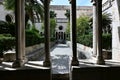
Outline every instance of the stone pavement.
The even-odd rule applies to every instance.
[[[50,56],[51,54],[51,58],[52,66],[51,64],[52,74],[69,74],[70,72],[70,66],[71,68],[70,63],[71,63],[70,60],[71,62],[72,50],[70,49],[71,48],[66,45],[68,44],[57,44],[52,50],[51,48],[51,52]],[[118,66],[118,67],[120,66],[120,62],[118,62],[111,60],[105,60],[106,64],[107,65],[97,65],[96,62],[96,58],[92,58],[88,59],[79,59],[79,65],[80,63],[79,67],[113,67]],[[42,58],[42,60],[36,61],[28,61],[22,69],[32,69],[30,68],[39,69],[45,69],[47,68],[43,67],[43,64],[44,56],[40,57]],[[0,64],[0,70],[16,70],[16,69],[11,67],[13,62],[2,62],[4,63]]]
[[[51,55],[52,67],[51,65],[52,69],[52,74],[68,74],[70,71],[70,65],[71,61],[70,63],[71,59],[70,61],[72,54],[72,52],[70,48],[65,44],[59,44],[55,46],[55,48],[51,51]]]

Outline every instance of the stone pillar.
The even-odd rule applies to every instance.
[[[13,67],[15,68],[20,67],[24,65],[25,50],[25,13],[24,8],[25,10],[24,6],[25,2],[24,4],[24,0],[15,0],[15,9],[16,7],[15,11],[15,15],[16,29],[16,59],[12,66]]]
[[[63,32],[61,32],[61,40],[65,39],[64,38]]]
[[[96,7],[97,9],[96,4],[96,0],[91,0],[91,1],[93,4],[93,56],[96,56],[97,54],[97,18],[95,17],[97,17],[96,13],[97,15],[97,11]]]
[[[101,65],[105,64],[102,53],[102,0],[96,0],[97,14],[97,28],[98,26],[97,31],[97,36],[98,34],[97,40],[98,44],[97,42],[97,64]]]
[[[64,31],[64,41],[66,39],[66,35]]]
[[[71,44],[70,45],[71,50],[72,48],[72,7],[70,4],[70,32],[70,36],[67,37],[70,37]],[[71,4],[71,0],[70,1],[70,3]]]
[[[45,33],[45,60],[43,64],[44,67],[50,67],[51,66],[50,55],[50,22],[49,18],[50,20],[49,8],[50,0],[44,0],[44,19]]]
[[[25,53],[25,0],[20,0],[22,1],[21,5],[21,9],[22,21],[22,45],[23,43],[22,50],[23,58],[24,62],[27,62],[27,59]]]
[[[71,22],[72,28],[72,52],[73,54],[72,61],[71,65],[74,66],[78,66],[79,64],[79,62],[77,58],[77,49],[76,36],[76,0],[71,0],[71,4],[72,16],[72,24]]]

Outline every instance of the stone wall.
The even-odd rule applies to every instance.
[[[115,60],[120,61],[120,14],[119,13],[120,9],[118,8],[118,4],[117,0],[114,0],[112,10],[112,16],[113,20],[112,25],[113,26],[112,31],[112,54],[113,56],[112,55],[113,60]]]
[[[39,60],[39,59],[44,57],[44,52],[45,52],[44,48],[44,44],[42,43],[40,44],[39,44],[32,46],[26,48],[26,53],[25,51],[26,54],[26,58],[29,60],[27,61],[32,61]],[[15,50],[11,51],[8,51],[4,53],[4,61],[15,61]],[[51,42],[50,45],[51,49],[55,44],[55,42]]]
[[[81,44],[77,43],[77,47],[78,59],[88,59],[92,58],[93,54],[93,52],[92,48]],[[71,42],[69,41],[67,41],[67,44],[70,48],[71,46]]]
[[[5,16],[8,14],[12,15],[13,19],[14,19],[13,13],[14,12],[5,10],[4,6],[0,4],[0,20],[5,21]]]
[[[104,12],[111,13],[112,17],[111,15],[112,21],[112,25],[111,23],[112,29],[112,59],[116,61],[120,61],[120,1],[118,0],[103,0],[103,4],[107,1],[111,3],[106,3],[108,4],[104,5],[103,9],[106,8],[104,11],[103,14]],[[111,6],[111,7],[108,6],[112,5]]]

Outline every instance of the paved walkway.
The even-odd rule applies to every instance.
[[[52,74],[69,74],[70,70],[70,62],[71,64],[70,60],[71,61],[72,52],[71,50],[73,49],[69,49],[71,48],[66,45],[68,44],[58,44],[52,49],[51,50],[51,55],[52,67],[51,65],[52,70]],[[80,64],[79,67],[111,67],[120,66],[120,62],[118,62],[111,60],[105,60],[106,64],[107,65],[97,65],[96,62],[96,58],[91,58],[93,59],[79,59]],[[43,62],[44,56],[42,56],[42,60],[36,61],[28,61],[28,63],[26,63],[24,67],[20,68],[21,69],[32,69],[30,68],[39,69],[48,69],[44,67],[43,66]],[[0,64],[0,70],[16,70],[16,69],[11,67],[13,62],[2,62],[4,63]]]
[[[59,44],[55,46],[55,47],[51,52],[52,66],[52,74],[68,74],[70,71],[70,65],[71,61],[70,63],[71,59],[70,61],[72,54],[71,49],[65,44]]]

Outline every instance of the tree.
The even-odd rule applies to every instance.
[[[111,14],[109,13],[103,13],[102,16],[102,29],[103,33],[110,33],[111,32],[111,28],[110,25],[112,22]],[[93,21],[93,18],[91,18],[90,21],[91,24],[90,24],[92,28]]]
[[[66,10],[65,16],[66,16],[69,21],[70,19],[70,10]]]
[[[110,27],[111,29],[110,25],[112,22],[112,18],[110,16],[112,15],[108,13],[103,13],[102,18],[102,29],[103,33],[107,33],[112,32],[108,30],[111,30]]]
[[[80,16],[77,20],[77,36],[81,35],[90,34],[91,30],[89,23],[90,17],[83,15],[84,16]]]
[[[15,0],[4,0],[3,6],[4,4],[5,9],[9,10],[13,10],[14,12],[15,8]]]
[[[54,11],[50,11],[50,18],[55,18],[56,17],[56,13]]]
[[[50,18],[50,36],[53,37],[55,33],[56,21],[56,20],[52,18],[51,20]]]
[[[44,13],[43,4],[39,2],[37,1],[39,0],[26,0],[25,3],[26,17],[26,19],[27,17],[26,22],[30,19],[34,25],[35,20],[34,22],[34,14],[35,14],[38,20],[39,22],[41,17],[41,20],[43,20],[43,14],[44,16],[43,11]],[[4,5],[7,10],[13,10],[14,12],[15,8],[15,0],[4,0]]]
[[[89,24],[90,17],[83,15],[84,16],[80,16],[77,20],[77,29],[76,34],[77,32],[77,37],[84,35],[86,35],[92,33],[92,30]],[[68,22],[68,25],[66,31],[67,34],[70,34],[70,22]]]

